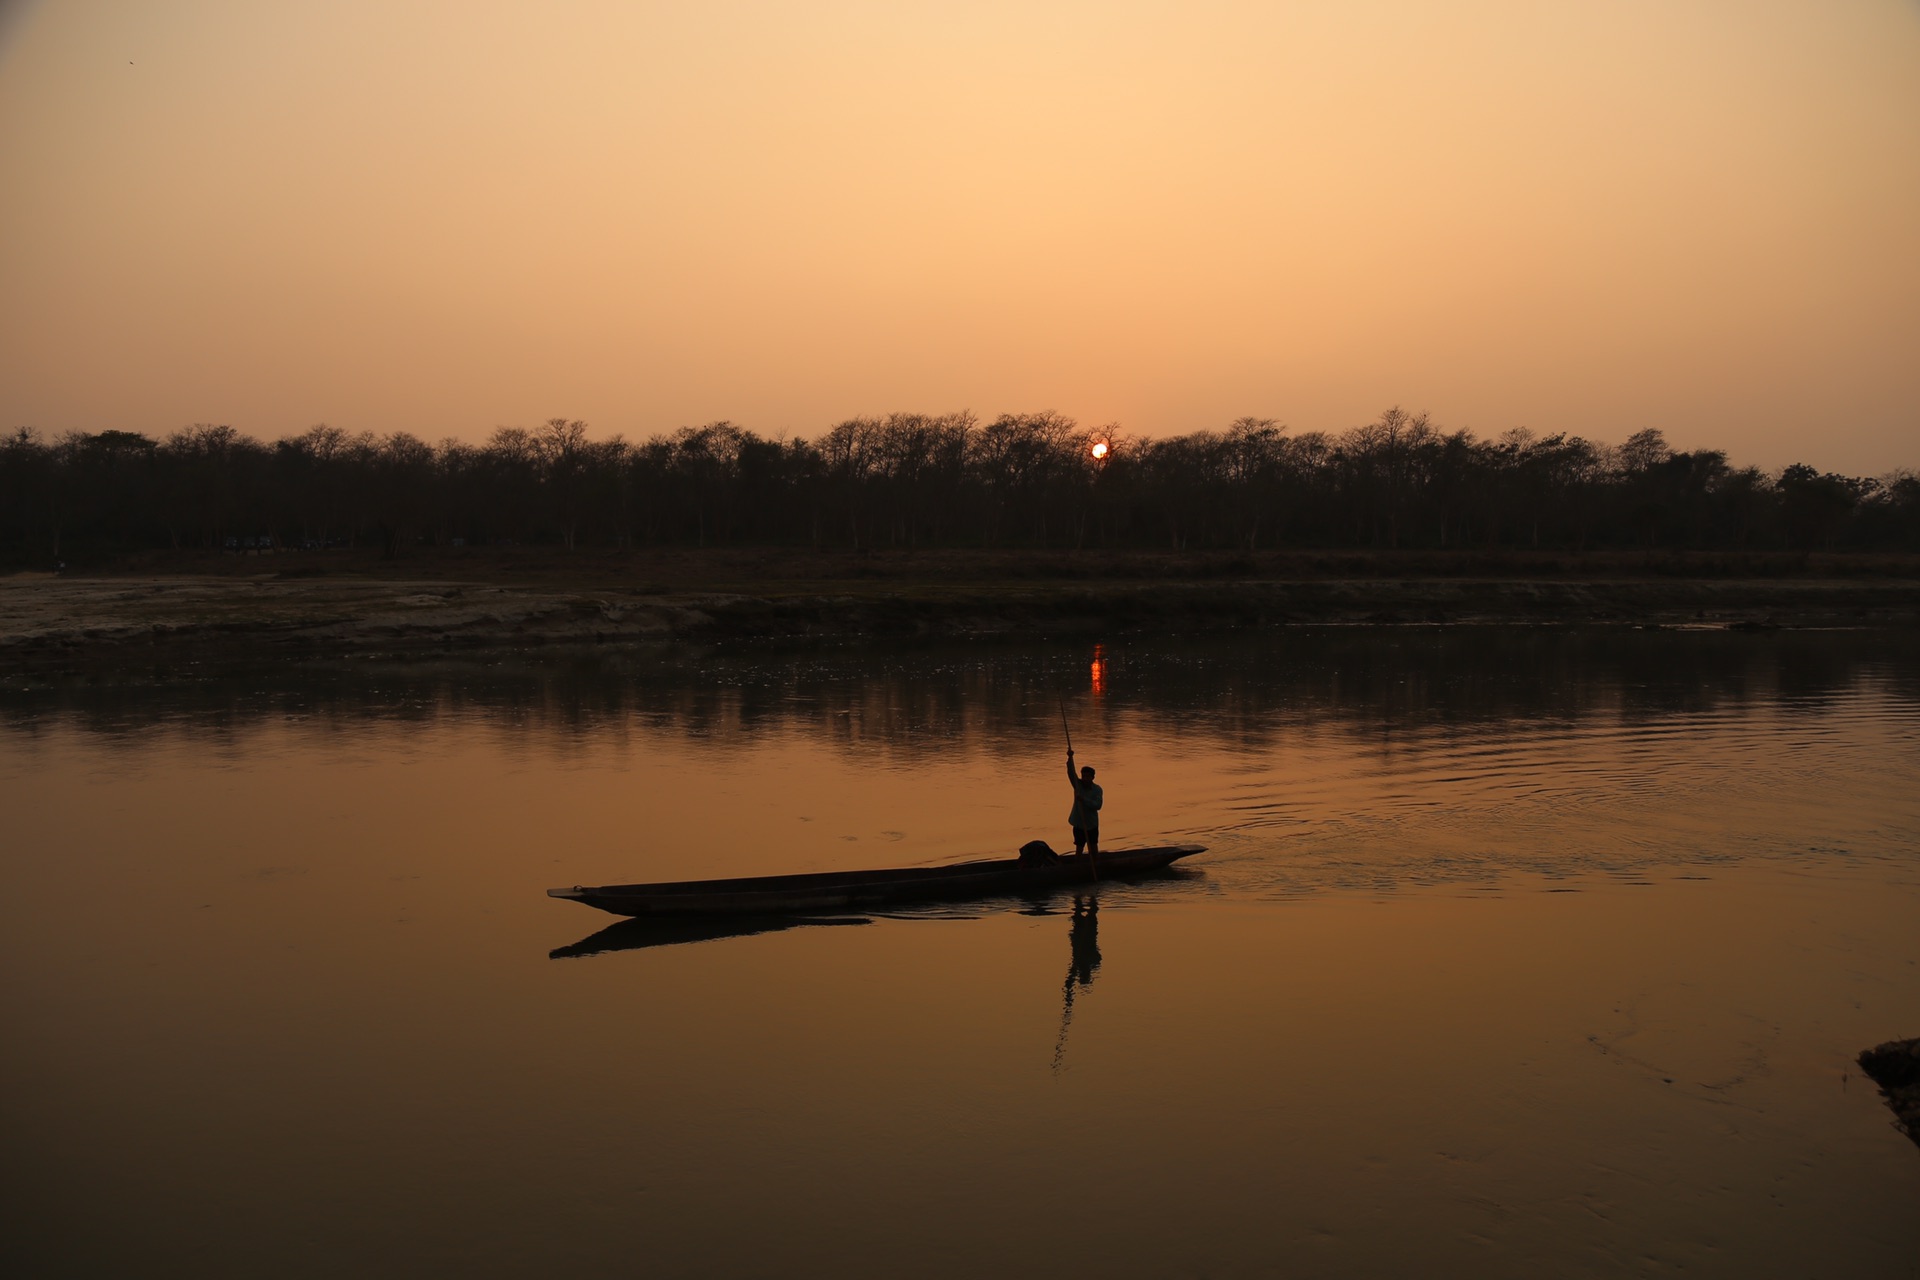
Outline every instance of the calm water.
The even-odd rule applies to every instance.
[[[5,1228],[0,1263],[28,1275],[1115,1275],[1910,1275],[1920,1250],[1920,1157],[1850,1061],[1861,1047],[1920,1032],[1920,654],[1905,635],[1347,630],[1233,640],[774,653],[686,651],[535,663],[130,670],[93,683],[0,686]],[[1211,849],[1187,874],[1135,885],[691,941],[594,933],[613,918],[543,896],[550,885],[938,862],[1067,837],[1059,695],[1107,793],[1108,846],[1195,839]]]

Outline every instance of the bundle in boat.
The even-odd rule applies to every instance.
[[[854,910],[912,902],[960,899],[1045,890],[1061,886],[1136,877],[1167,869],[1180,859],[1204,852],[1204,845],[1186,844],[1061,856],[1048,860],[1026,858],[983,860],[945,866],[587,887],[548,889],[548,895],[631,917],[745,915]]]

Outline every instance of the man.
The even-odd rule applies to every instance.
[[[1095,770],[1090,766],[1082,768],[1076,776],[1074,765],[1074,754],[1070,747],[1067,756],[1067,775],[1074,790],[1075,797],[1069,820],[1072,827],[1076,853],[1086,852],[1097,854],[1099,835],[1099,813],[1103,803],[1103,790],[1094,782]]]

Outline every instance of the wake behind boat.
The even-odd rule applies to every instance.
[[[586,887],[550,888],[547,895],[630,917],[752,915],[861,909],[900,903],[971,898],[1136,876],[1162,870],[1182,858],[1204,852],[1204,845],[1184,844],[1131,850],[1102,851],[1096,855],[1072,854],[1048,861],[1013,859],[983,860],[945,866]]]

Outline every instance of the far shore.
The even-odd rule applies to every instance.
[[[66,666],[165,653],[201,660],[532,649],[545,646],[746,639],[794,641],[866,637],[1178,633],[1299,625],[1494,625],[1734,628],[1920,626],[1920,557],[1713,557],[1288,553],[1175,555],[1150,553],[693,551],[567,553],[528,551],[427,553],[386,561],[371,553],[154,558],[109,572],[19,573],[0,578],[0,667]]]

